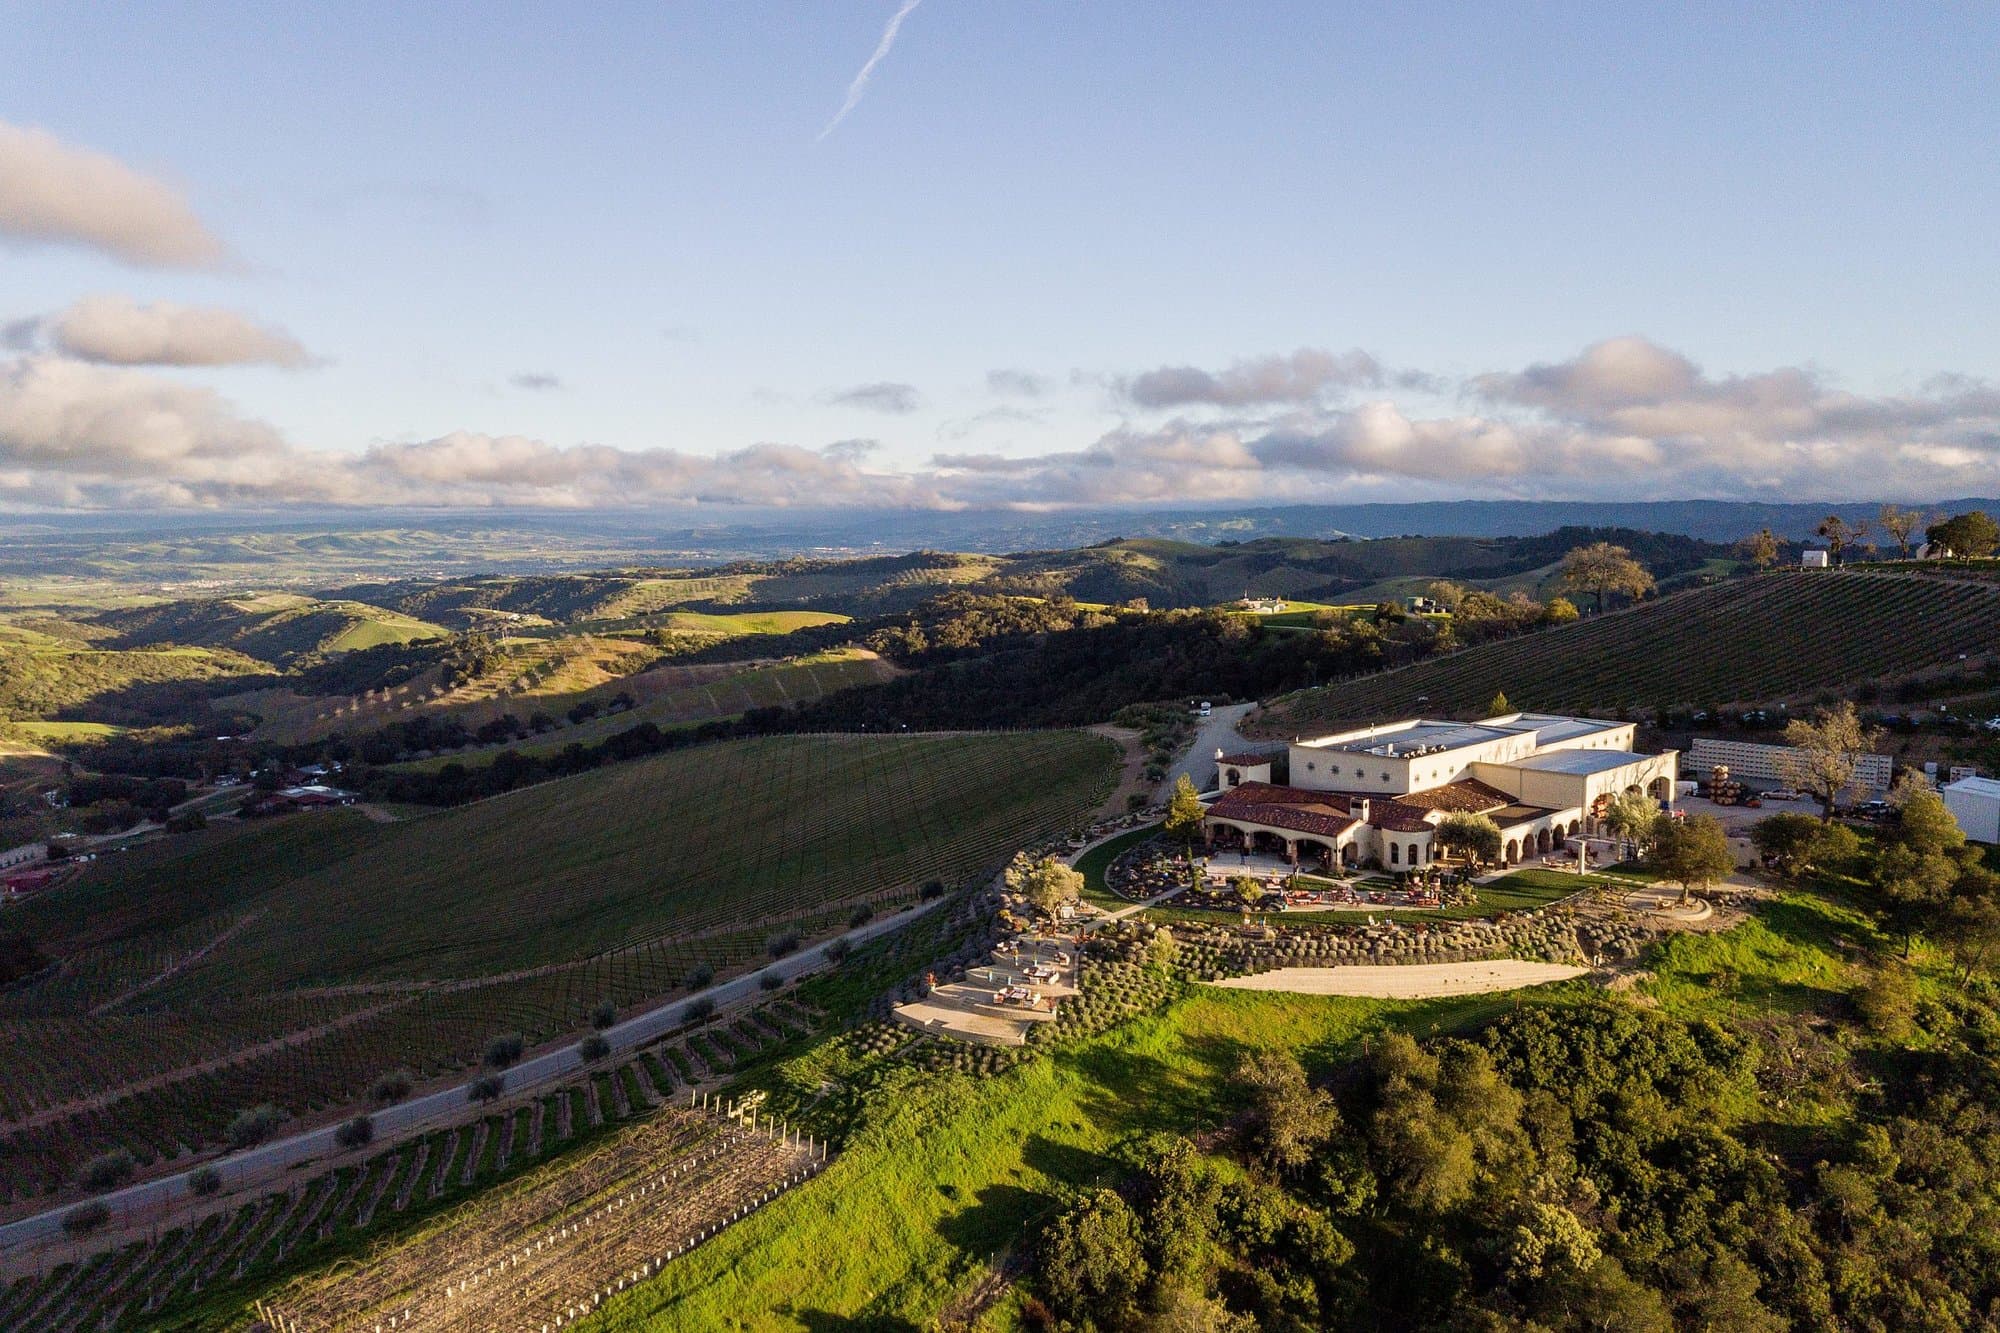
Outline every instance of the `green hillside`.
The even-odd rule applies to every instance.
[[[116,645],[125,649],[177,644],[231,649],[281,666],[310,655],[337,653],[382,645],[446,637],[448,629],[392,610],[352,600],[325,601],[289,594],[266,594],[224,599],[170,602],[158,606],[106,612],[95,620],[116,633]]]
[[[1905,575],[1796,570],[1689,591],[1606,616],[1470,649],[1442,658],[1288,696],[1275,702],[1254,724],[1261,735],[1294,735],[1335,722],[1405,715],[1415,711],[1474,716],[1500,691],[1517,707],[1547,710],[1646,709],[1802,699],[1856,684],[1908,676],[1990,654],[2000,645],[2000,589]]]

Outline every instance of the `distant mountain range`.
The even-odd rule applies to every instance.
[[[1056,513],[1015,512],[708,510],[694,517],[687,511],[636,510],[560,513],[532,510],[461,512],[332,510],[218,514],[0,515],[0,566],[17,574],[34,569],[38,555],[75,558],[92,549],[128,543],[250,534],[422,533],[439,567],[506,567],[509,545],[535,548],[537,535],[550,539],[563,551],[537,551],[529,563],[571,567],[616,558],[654,562],[898,553],[923,549],[994,552],[1070,549],[1122,538],[1153,538],[1205,544],[1273,537],[1534,536],[1565,527],[1617,527],[1728,542],[1767,526],[1783,539],[1806,540],[1829,513],[1852,521],[1875,518],[1878,504],[1699,500],[1625,501],[1465,501],[1267,507],[1081,510]],[[1920,506],[1939,516],[1977,507],[2000,513],[2000,499],[1963,498]],[[229,554],[246,563],[257,560],[259,542]],[[478,554],[450,548],[469,542]]]

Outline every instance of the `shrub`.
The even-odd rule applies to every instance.
[[[239,1112],[230,1122],[226,1131],[226,1139],[230,1147],[236,1149],[247,1148],[265,1140],[288,1118],[284,1112],[273,1105],[266,1103]]]
[[[105,1153],[86,1162],[79,1173],[80,1183],[87,1189],[100,1191],[110,1189],[123,1183],[135,1174],[136,1165],[130,1153],[122,1149],[117,1149]]]
[[[874,917],[874,909],[871,904],[863,903],[856,907],[850,915],[848,923],[851,928],[857,928],[869,922]]]
[[[700,990],[711,984],[715,978],[713,968],[706,965],[699,965],[688,974],[685,985],[688,990]]]
[[[372,1084],[370,1095],[377,1103],[392,1103],[409,1095],[415,1079],[408,1071],[398,1070],[381,1076]]]
[[[489,1074],[474,1080],[468,1087],[468,1101],[481,1104],[492,1102],[500,1096],[504,1089],[504,1077],[497,1074]]]
[[[515,1064],[521,1057],[525,1048],[525,1039],[520,1033],[511,1033],[494,1038],[487,1044],[484,1055],[484,1063],[490,1068],[503,1070]]]
[[[788,932],[768,938],[766,948],[772,958],[781,958],[795,951],[799,947],[800,937],[796,932]]]
[[[936,880],[927,881],[921,888],[921,900],[930,901],[943,897],[948,891],[947,887],[942,881]]]
[[[187,1179],[188,1190],[197,1197],[209,1197],[218,1193],[223,1185],[220,1171],[215,1166],[204,1166],[192,1172]]]
[[[767,992],[779,990],[785,983],[785,979],[776,973],[767,971],[759,976],[759,985],[761,989]]]
[[[824,957],[833,962],[840,962],[850,955],[852,951],[852,945],[847,939],[836,939],[828,943],[824,951]]]
[[[703,998],[691,1002],[683,1008],[681,1016],[684,1023],[690,1024],[703,1022],[713,1016],[716,1007],[712,999]]]
[[[604,1059],[610,1052],[610,1043],[605,1037],[593,1033],[579,1044],[578,1051],[580,1058],[587,1063]]]
[[[374,1135],[372,1120],[368,1115],[361,1115],[342,1123],[335,1131],[335,1142],[339,1147],[349,1149],[365,1146],[371,1142]]]
[[[615,1006],[612,1002],[607,1000],[596,1006],[591,1013],[590,1020],[593,1027],[599,1030],[609,1029],[616,1021],[617,1011]]]
[[[100,1201],[90,1201],[70,1210],[62,1219],[62,1225],[65,1231],[73,1235],[84,1235],[104,1225],[110,1219],[110,1209]]]

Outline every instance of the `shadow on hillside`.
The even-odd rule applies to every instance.
[[[1073,1056],[1077,1069],[1087,1075],[1092,1085],[1080,1098],[1083,1109],[1100,1125],[1123,1131],[1175,1130],[1207,1118],[1205,1112],[1214,1106],[1219,1091],[1226,1093],[1232,1075],[1249,1046],[1226,1036],[1184,1037],[1177,1050],[1188,1062],[1177,1068],[1156,1057],[1113,1046],[1085,1050]]]
[[[922,1333],[919,1325],[903,1318],[891,1316],[844,1316],[818,1310],[796,1310],[789,1313],[812,1333]]]
[[[1011,1184],[994,1184],[980,1190],[973,1203],[938,1220],[938,1235],[969,1256],[982,1261],[1016,1242],[1060,1207],[1058,1193]],[[1022,1163],[1042,1176],[1067,1186],[1082,1187],[1108,1183],[1118,1175],[1118,1164],[1109,1157],[1039,1135],[1031,1135],[1023,1145]],[[958,1199],[957,1190],[941,1185],[939,1190],[949,1198]]]

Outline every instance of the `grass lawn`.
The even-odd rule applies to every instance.
[[[1063,1188],[1109,1180],[1119,1174],[1111,1150],[1130,1135],[1150,1131],[1199,1132],[1224,1126],[1237,1112],[1229,1072],[1247,1049],[1278,1047],[1296,1052],[1311,1069],[1345,1058],[1365,1034],[1395,1023],[1423,1033],[1489,1018],[1515,1001],[1510,997],[1410,1004],[1204,990],[1075,1048],[989,1078],[934,1077],[875,1100],[882,1111],[813,1184],[779,1200],[630,1293],[614,1298],[585,1327],[595,1330],[929,1328],[950,1296],[969,1287],[1057,1206]]]
[[[1156,835],[1162,826],[1154,824],[1112,838],[1091,849],[1077,859],[1073,867],[1084,876],[1085,883],[1082,895],[1086,901],[1101,905],[1117,906],[1124,905],[1126,901],[1108,889],[1104,876],[1111,863],[1126,850]]]

